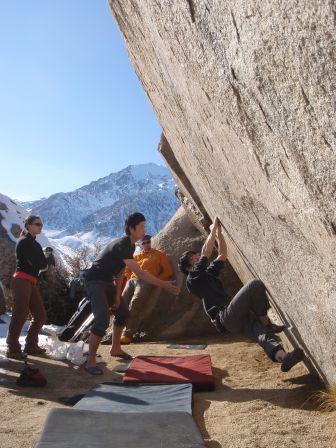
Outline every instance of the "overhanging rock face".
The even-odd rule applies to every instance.
[[[211,219],[218,214],[227,231],[231,264],[244,282],[252,276],[258,276],[265,282],[274,303],[282,315],[292,326],[291,334],[295,342],[302,344],[319,373],[330,382],[336,382],[335,324],[336,312],[335,271],[336,235],[335,204],[336,141],[335,108],[335,27],[333,3],[316,0],[300,0],[293,2],[230,1],[226,0],[172,0],[168,1],[110,0],[111,7],[126,42],[133,65],[153,106],[171,149],[178,171],[188,180],[187,193],[200,203]]]

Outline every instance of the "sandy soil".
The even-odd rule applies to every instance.
[[[198,393],[194,395],[194,417],[209,448],[229,447],[234,448],[267,448],[271,447],[326,448],[330,446],[329,442],[332,429],[327,415],[317,411],[316,406],[310,398],[318,386],[300,365],[287,374],[281,374],[278,365],[269,361],[257,345],[235,338],[214,337],[202,340],[210,344],[205,351],[199,351],[167,349],[165,344],[133,344],[127,347],[130,354],[168,355],[209,353],[212,357],[213,371],[216,378],[216,391],[209,393]],[[98,381],[84,371],[62,362],[39,358],[30,358],[48,378],[48,386],[43,389],[24,389],[16,386],[15,381],[22,366],[21,362],[9,361],[0,364],[0,396],[1,408],[0,431],[0,448],[18,447],[23,448],[33,447],[49,409],[55,407],[63,407],[58,398],[85,392]],[[109,370],[119,361],[109,359],[107,346],[102,346],[100,352],[106,362],[104,376],[100,377],[99,381],[120,381],[121,376]]]

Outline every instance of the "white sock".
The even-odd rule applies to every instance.
[[[277,351],[275,355],[275,358],[277,362],[282,363],[283,360],[286,355],[286,352],[282,349],[281,349]]]

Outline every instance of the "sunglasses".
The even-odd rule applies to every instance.
[[[31,224],[39,227],[42,227],[44,225],[40,222],[36,222],[34,223]]]

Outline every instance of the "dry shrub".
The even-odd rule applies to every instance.
[[[69,274],[66,268],[57,260],[55,267],[51,267],[45,272],[40,275],[39,280],[39,289],[43,298],[45,307],[47,314],[47,323],[50,324],[62,325],[66,324],[73,311],[73,307],[69,299],[68,292]]]
[[[317,395],[317,399],[319,403],[319,407],[321,411],[328,412],[336,412],[336,385],[332,385],[334,386],[330,386],[327,390],[319,391]]]
[[[331,425],[334,429],[333,434],[331,438],[330,444],[330,448],[335,448],[336,446],[336,389],[336,385],[332,385],[326,389],[318,392],[315,397],[319,404],[319,409],[323,412],[329,413],[329,417]]]
[[[78,249],[73,250],[73,255],[66,255],[64,256],[69,274],[70,277],[75,278],[79,276],[80,269],[81,270],[87,269],[91,266],[92,262],[101,250],[101,244],[98,242],[94,244],[93,251],[88,245],[84,245]]]

